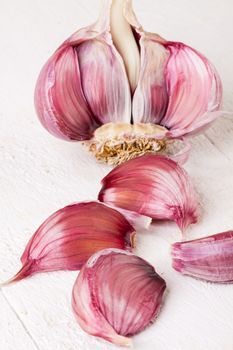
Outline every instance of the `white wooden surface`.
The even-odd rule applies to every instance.
[[[36,79],[42,65],[57,46],[76,29],[95,21],[100,0],[0,0],[0,210],[0,281],[4,280],[14,274],[20,265],[19,258],[30,236],[41,222],[53,211],[71,202],[96,198],[100,180],[109,169],[105,166],[96,164],[94,159],[78,144],[64,142],[56,139],[43,130],[36,118],[33,105],[33,92]],[[156,323],[134,339],[135,349],[146,350],[233,350],[233,285],[226,286],[209,284],[180,276],[171,268],[170,243],[181,239],[177,228],[173,223],[154,224],[149,232],[139,232],[137,253],[151,262],[167,281],[168,291],[162,311]],[[37,275],[29,279],[0,290],[0,350],[38,349],[43,350],[107,350],[115,347],[85,334],[76,323],[72,314],[70,304],[72,286],[77,272],[59,272]],[[135,9],[141,21],[148,30],[156,32],[170,39],[183,41],[195,47],[204,53],[213,61],[220,73],[224,83],[224,109],[233,110],[233,48],[232,44],[233,24],[233,0],[196,0],[192,2],[184,0],[134,0]],[[188,239],[233,228],[233,180],[233,120],[231,116],[226,116],[215,123],[207,133],[193,140],[193,150],[186,167],[192,177],[200,197],[202,215],[199,223],[187,232]]]

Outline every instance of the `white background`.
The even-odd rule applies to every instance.
[[[96,198],[101,178],[109,171],[108,167],[99,164],[78,144],[61,141],[51,136],[41,127],[34,112],[33,101],[34,86],[40,68],[60,43],[77,29],[94,21],[98,12],[99,0],[0,0],[0,231],[0,281],[7,279],[20,267],[20,256],[30,236],[44,219],[55,210],[72,202]],[[233,285],[213,285],[182,276],[171,269],[170,243],[181,239],[178,228],[172,223],[153,224],[150,232],[139,232],[137,253],[152,263],[167,282],[168,290],[162,311],[156,323],[134,339],[135,349],[157,350],[233,350]],[[85,334],[75,322],[70,305],[71,289],[78,272],[57,272],[48,274],[41,274],[0,290],[0,350],[40,349],[45,350],[107,350],[115,347]],[[224,87],[224,109],[233,111],[233,0],[162,0],[134,0],[134,8],[145,29],[156,32],[169,39],[183,41],[203,52],[215,64],[221,75]],[[233,228],[233,118],[228,115],[215,123],[207,133],[194,139],[192,153],[186,167],[194,182],[200,198],[201,214],[200,223],[188,229],[187,238],[202,236]]]

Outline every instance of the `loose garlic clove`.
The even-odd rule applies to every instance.
[[[103,338],[108,341],[118,345],[125,346],[131,345],[131,341],[130,337],[140,332],[150,324],[158,315],[161,307],[163,295],[166,287],[165,281],[156,273],[154,268],[144,260],[133,254],[117,249],[105,249],[93,255],[83,267],[78,276],[73,289],[72,300],[72,305],[75,316],[79,324],[83,330],[92,335]]]
[[[173,268],[182,274],[186,275],[207,281],[218,283],[233,283],[233,231],[228,231],[226,232],[220,233],[210,236],[198,239],[173,244],[172,246]]]
[[[197,212],[198,204],[194,190],[187,173],[174,161],[165,157],[156,155],[145,155],[126,162],[118,166],[109,173],[102,181],[102,187],[98,199],[107,204],[134,212],[156,219],[174,220],[183,232],[188,225],[197,222],[198,215]]]
[[[62,270],[79,270],[82,266],[92,254],[99,250],[112,247],[122,249],[130,250],[135,240],[135,232],[133,228],[129,223],[119,212],[100,203],[96,202],[85,202],[83,203],[77,203],[67,206],[51,215],[38,229],[29,241],[21,258],[22,266],[21,270],[11,279],[3,284],[8,284],[22,279],[39,272]]]
[[[176,142],[178,137],[181,143],[185,137],[202,131],[214,120],[222,114],[219,110],[222,97],[222,88],[221,81],[214,67],[201,53],[182,43],[167,41],[158,35],[144,31],[134,14],[131,0],[104,0],[102,9],[98,21],[94,24],[78,31],[62,44],[45,65],[40,74],[35,91],[35,104],[38,116],[45,128],[54,135],[67,140],[76,141],[83,141],[98,160],[112,164],[116,164],[145,153],[170,154],[171,145]],[[117,145],[112,145],[102,131],[103,140],[98,143],[95,137],[99,129],[106,124],[113,124],[118,129],[117,123],[126,125],[124,135]],[[161,143],[155,138],[148,139],[144,132],[147,126],[152,124],[165,129]],[[127,130],[130,125],[145,124],[135,140],[132,127],[132,134],[128,134]],[[184,144],[184,154],[183,159],[187,158],[187,149]]]

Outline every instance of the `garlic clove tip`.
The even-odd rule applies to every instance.
[[[114,337],[110,339],[110,341],[119,346],[126,347],[130,349],[133,349],[133,343],[131,338],[119,335],[118,335],[114,336]]]
[[[22,267],[13,277],[9,279],[4,282],[0,283],[0,287],[4,287],[21,280],[25,278],[26,277],[28,277],[33,274],[33,261],[27,261]]]

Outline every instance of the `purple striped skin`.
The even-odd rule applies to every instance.
[[[144,31],[134,15],[131,2],[126,1],[127,11],[126,18],[131,25],[135,33],[135,39],[140,49],[141,69],[138,83],[133,94],[131,93],[128,79],[123,60],[113,43],[110,29],[110,7],[113,0],[105,0],[99,20],[93,25],[79,30],[61,45],[44,66],[37,81],[35,92],[35,105],[38,116],[42,124],[50,133],[65,140],[76,141],[88,140],[92,138],[95,130],[102,125],[111,122],[140,123],[149,123],[162,125],[168,129],[166,137],[171,139],[180,138],[200,132],[208,126],[214,120],[222,114],[219,110],[222,98],[222,85],[218,74],[212,64],[199,52],[183,43],[168,41],[155,34]]]
[[[233,283],[233,231],[225,231],[227,232],[220,233],[210,236],[185,242],[176,243],[172,245],[172,265],[174,269],[181,273],[195,278],[217,283]]]
[[[52,214],[38,229],[31,238],[27,245],[21,258],[22,266],[21,270],[11,279],[3,284],[14,282],[39,272],[44,272],[60,270],[79,270],[92,254],[100,250],[111,247],[120,249],[131,250],[131,245],[135,234],[135,230],[124,217],[118,212],[98,202],[86,202],[82,203],[76,203],[65,207]]]
[[[153,322],[158,315],[161,307],[163,295],[166,288],[166,283],[156,272],[152,266],[140,257],[118,249],[107,249],[93,255],[83,267],[78,276],[73,288],[72,301],[72,305],[75,316],[79,324],[83,330],[92,335],[103,338],[108,341],[123,346],[128,346],[132,343],[130,337],[140,332]]]
[[[148,154],[128,161],[120,165],[111,171],[102,181],[102,188],[99,194],[98,199],[104,203],[150,217],[153,219],[174,220],[183,232],[190,224],[197,222],[198,214],[198,204],[194,190],[187,173],[177,163],[170,159],[163,156]]]

